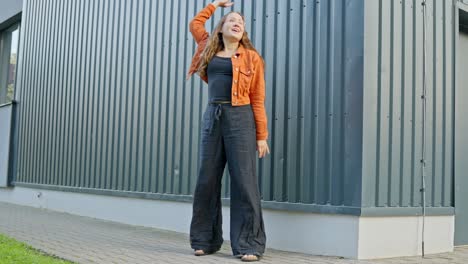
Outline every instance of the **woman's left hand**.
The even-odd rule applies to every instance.
[[[268,154],[270,153],[269,147],[267,141],[265,140],[257,140],[257,149],[259,157],[259,158],[263,158],[264,157]]]

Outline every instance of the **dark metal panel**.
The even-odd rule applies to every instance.
[[[33,83],[33,79],[34,69],[35,65],[37,65],[36,61],[37,55],[31,55],[31,58],[29,62],[28,77],[28,85],[27,83],[28,94],[24,93],[24,96],[27,101],[25,105],[27,108],[26,113],[27,117],[25,118],[27,123],[26,137],[25,156],[25,167],[24,171],[26,174],[26,182],[32,182],[33,176],[31,172],[31,160],[32,162],[31,154],[33,149],[34,135],[34,130],[32,127],[32,122],[33,118],[31,116],[34,110],[32,110],[34,103],[33,96],[31,96],[34,91]],[[29,46],[31,47],[29,51],[32,54],[36,51],[32,48],[32,44],[37,42],[37,35],[39,31],[37,27],[39,23],[39,18],[34,16],[32,26],[32,34],[31,36],[32,42]],[[32,6],[32,12],[38,12],[38,3]]]
[[[67,174],[68,165],[67,160],[68,150],[70,146],[68,134],[69,128],[70,98],[70,69],[71,65],[70,56],[73,43],[71,42],[72,26],[74,20],[73,13],[73,1],[65,1],[65,14],[66,18],[65,23],[63,39],[62,38],[63,55],[62,59],[63,67],[61,87],[62,90],[60,102],[61,107],[60,114],[60,132],[59,139],[60,137],[59,146],[60,149],[59,154],[58,174],[62,184],[68,186],[71,175]]]
[[[33,178],[36,181],[34,173],[35,169],[35,162],[36,156],[34,156],[35,151],[39,144],[34,144],[37,140],[37,135],[38,135],[36,127],[37,125],[37,118],[33,115],[36,113],[37,99],[36,101],[38,88],[32,80],[29,87],[30,91],[28,95],[29,99],[30,107],[28,110],[29,140],[29,147],[27,151],[28,165],[26,169],[28,176],[30,182],[33,182]],[[35,33],[33,38],[35,43],[39,43],[40,37],[40,33],[41,26],[42,18],[37,18],[34,25],[34,29]],[[37,50],[35,50],[35,56],[33,56],[31,74],[33,80],[37,80],[38,61]],[[43,7],[38,3],[34,8],[36,12],[41,13]]]
[[[284,87],[301,87],[300,83],[301,77],[300,63],[301,51],[301,39],[302,35],[301,28],[302,18],[301,11],[303,10],[301,1],[288,1],[288,8],[287,16],[288,23],[286,39],[290,40],[293,39],[298,40],[297,48],[292,48],[289,42],[286,49],[289,54],[286,55],[287,61],[285,75],[287,82]],[[294,130],[288,129],[285,134],[286,148],[287,166],[285,172],[287,183],[288,202],[301,202],[300,195],[299,184],[301,176],[301,157],[298,153],[299,148],[303,139],[299,133],[300,129]],[[294,127],[299,128],[302,120],[303,120],[301,111],[302,103],[300,94],[302,89],[286,89],[286,100],[285,110],[287,114],[286,121],[286,127]]]
[[[454,151],[455,146],[454,144],[455,124],[454,120],[455,114],[455,89],[445,89],[444,107],[446,110],[448,105],[449,110],[445,112],[443,127],[454,127],[451,133],[445,131],[444,138],[445,143],[444,154],[444,168],[442,172],[443,176],[443,187],[442,206],[453,206],[454,204],[453,196],[454,182],[454,165],[453,167]],[[448,37],[451,36],[456,36],[455,13],[457,11],[456,6],[451,5],[450,2],[445,2],[444,23],[444,64],[445,68],[444,73],[444,86],[449,87],[451,86],[456,88],[455,75],[456,68],[455,53],[455,47],[456,37]],[[449,147],[453,144],[453,148]]]
[[[96,77],[94,87],[95,87],[94,91],[95,101],[94,111],[93,115],[95,119],[95,126],[93,130],[93,163],[93,171],[91,172],[91,176],[94,180],[94,188],[103,188],[103,183],[102,166],[104,165],[102,162],[102,146],[103,116],[103,108],[105,104],[105,99],[104,95],[106,88],[103,83],[105,77],[102,69],[106,67],[104,59],[104,50],[103,46],[106,41],[106,36],[105,34],[108,23],[106,23],[106,11],[108,8],[108,1],[100,1],[99,4],[98,11],[96,48],[96,52],[95,56],[96,60],[95,71]]]
[[[344,167],[342,172],[343,178],[343,198],[342,203],[346,206],[361,206],[362,167],[363,121],[363,73],[364,65],[363,61],[364,55],[364,1],[346,1],[345,26],[343,31],[345,36],[343,61],[345,65],[341,73],[344,74],[343,91],[343,106],[345,110],[340,118],[343,120],[344,133],[342,134],[343,140],[342,162]]]
[[[25,38],[25,59],[22,65],[24,94],[21,98],[21,132],[18,177],[20,182],[149,193],[164,193],[190,195],[194,190],[198,168],[198,147],[200,143],[200,123],[207,101],[206,85],[197,77],[184,81],[188,65],[196,47],[188,31],[188,22],[208,1],[99,1],[41,1],[26,1],[25,22],[32,21],[21,36]],[[267,89],[266,106],[269,117],[271,156],[258,162],[260,186],[264,200],[279,202],[358,206],[360,202],[362,111],[363,30],[364,1],[237,1],[235,10],[243,10],[247,19],[247,28],[252,40],[265,60]],[[209,32],[227,10],[218,10],[207,26]],[[229,176],[225,173],[223,197],[229,197]]]
[[[81,37],[81,49],[83,53],[79,77],[80,81],[80,85],[79,89],[81,94],[80,106],[77,111],[80,111],[79,140],[81,148],[78,148],[79,158],[77,168],[78,166],[78,181],[81,186],[93,186],[90,168],[91,168],[90,159],[92,155],[91,148],[95,143],[90,143],[90,135],[92,134],[91,125],[93,120],[92,113],[92,108],[94,96],[91,95],[93,90],[92,87],[91,71],[96,64],[92,59],[93,57],[92,52],[97,49],[93,44],[93,37],[96,25],[95,12],[97,12],[97,6],[95,6],[95,2],[86,3],[83,26],[85,30],[80,31]]]
[[[119,29],[120,23],[120,16],[122,7],[120,1],[111,1],[110,16],[109,21],[110,25],[108,38],[110,42],[106,46],[107,52],[108,50],[106,65],[108,62],[108,68],[105,70],[108,75],[107,79],[108,87],[107,121],[106,123],[107,131],[105,138],[106,156],[106,165],[104,174],[105,180],[105,189],[115,189],[115,178],[114,169],[116,165],[115,160],[116,162],[117,157],[115,154],[115,137],[116,133],[115,128],[117,123],[116,116],[117,118],[116,104],[118,96],[118,81],[119,79],[116,73],[118,68],[120,35]]]
[[[329,32],[337,32],[329,35],[330,41],[328,76],[330,87],[328,97],[329,126],[328,130],[331,135],[327,151],[328,172],[331,176],[328,196],[331,204],[337,204],[344,203],[344,182],[345,166],[344,162],[336,162],[345,158],[344,149],[345,126],[344,121],[346,90],[344,68],[345,70],[345,61],[346,34],[347,23],[346,18],[350,18],[346,5],[333,1],[329,13],[330,27],[336,29]],[[300,151],[304,152],[304,148]],[[360,183],[359,179],[356,183]],[[332,19],[334,17],[339,19]],[[302,103],[307,104],[307,102]]]
[[[40,164],[38,160],[40,157],[38,150],[40,145],[36,143],[38,143],[40,139],[42,131],[38,128],[41,124],[41,118],[39,109],[40,105],[39,102],[41,98],[41,94],[39,92],[41,89],[41,81],[38,77],[41,73],[42,67],[39,67],[42,58],[43,50],[39,48],[35,51],[36,53],[34,60],[33,72],[32,74],[35,80],[32,86],[31,85],[32,91],[31,96],[33,100],[31,100],[31,108],[32,112],[30,117],[31,119],[31,129],[33,132],[32,136],[33,140],[31,143],[29,156],[30,158],[30,165],[29,170],[31,174],[34,174],[34,177],[37,181],[42,182],[41,175],[36,172]],[[38,19],[36,29],[38,32],[42,32],[44,25],[44,21],[46,17],[45,16]],[[39,44],[38,47],[42,47],[43,34],[36,34],[36,43]],[[38,3],[38,12],[44,12],[44,3]]]
[[[298,110],[300,114],[300,121],[297,130],[299,143],[297,146],[298,154],[301,158],[298,157],[299,165],[297,165],[298,175],[312,175],[310,174],[306,174],[307,172],[309,162],[304,162],[303,158],[305,154],[310,152],[309,145],[305,145],[311,135],[310,126],[310,122],[306,122],[306,111],[313,101],[304,99],[310,94],[311,77],[308,73],[306,67],[311,59],[311,49],[306,47],[311,47],[309,42],[312,37],[312,28],[309,22],[313,17],[311,11],[312,10],[309,3],[303,3],[304,8],[300,8],[300,24],[299,29],[301,33],[297,44],[300,46],[300,59],[296,62],[299,64],[298,79],[299,87],[298,92],[300,95],[298,98]],[[302,203],[306,203],[310,201],[310,189],[311,177],[298,177],[297,185],[298,183],[298,201]]]
[[[274,60],[274,39],[273,39],[275,32],[271,22],[269,22],[274,11],[271,4],[267,4],[274,1],[256,1],[255,11],[257,20],[256,26],[254,31],[257,32],[256,37],[259,36],[255,43],[263,50],[262,55],[266,65],[271,65],[265,69],[265,83],[267,88],[266,101],[266,110],[269,115],[269,128],[271,128],[271,124],[273,120],[272,106],[271,102],[272,98],[269,87],[272,87],[274,73],[272,72]],[[261,192],[264,200],[272,200],[274,193],[274,179],[272,176],[272,158],[262,160],[258,162],[261,182]],[[271,151],[272,155],[275,147],[273,142],[270,140]],[[266,44],[271,45],[269,49],[265,49]],[[273,135],[270,135],[270,139],[272,139]],[[263,177],[263,175],[268,175],[268,177]]]
[[[285,151],[286,143],[284,138],[287,128],[285,121],[285,90],[279,87],[286,87],[286,60],[288,49],[288,41],[287,36],[281,37],[280,32],[286,33],[290,31],[285,28],[288,23],[286,13],[279,11],[287,8],[285,1],[274,1],[277,2],[273,6],[272,14],[269,16],[270,20],[266,22],[268,27],[270,24],[274,25],[274,50],[271,52],[275,52],[274,61],[271,65],[273,69],[272,80],[272,86],[268,86],[272,92],[271,101],[272,106],[270,114],[271,118],[271,130],[276,132],[271,137],[271,143],[273,151],[271,156],[272,168],[272,176],[274,184],[273,200],[282,202],[288,200],[288,193],[286,192],[287,184],[284,172],[288,162]]]
[[[423,20],[421,3],[417,1],[413,1],[413,14],[415,23],[413,29],[413,36],[415,43],[413,49],[415,53],[412,65],[414,75],[413,88],[413,94],[412,109],[413,113],[412,136],[411,142],[412,146],[412,154],[411,158],[413,167],[411,172],[412,184],[412,191],[411,195],[412,199],[411,206],[420,206],[421,196],[420,190],[422,185],[420,160],[421,156],[422,138],[421,134],[422,128],[422,103],[421,99],[423,80],[422,78],[423,74],[423,41]]]
[[[125,107],[122,113],[124,120],[122,129],[124,130],[123,139],[123,150],[122,150],[124,157],[122,161],[123,165],[122,176],[123,190],[127,191],[131,191],[131,180],[132,174],[131,169],[132,147],[132,126],[133,118],[132,114],[133,106],[133,99],[132,95],[134,91],[134,87],[132,82],[133,78],[134,66],[135,43],[137,33],[136,22],[138,16],[136,12],[137,1],[132,1],[127,5],[129,18],[128,23],[128,30],[125,41],[124,52],[127,53],[126,59],[124,63],[125,67],[124,97],[123,99]]]
[[[402,122],[402,113],[401,109],[404,104],[402,97],[401,83],[402,83],[401,65],[403,64],[402,56],[403,44],[402,42],[403,34],[398,34],[402,28],[403,9],[405,5],[395,1],[391,2],[391,14],[392,18],[391,27],[391,39],[392,45],[390,53],[391,53],[391,78],[390,85],[391,89],[390,102],[390,119],[389,121],[391,128],[389,132],[391,136],[390,142],[389,157],[391,162],[389,167],[388,198],[387,197],[389,206],[397,206],[400,202],[400,178],[402,165],[401,160],[401,142],[403,139],[401,133],[403,126],[399,126],[399,123]]]
[[[53,105],[51,103],[52,93],[53,86],[49,85],[51,71],[50,71],[52,63],[49,56],[46,55],[47,52],[43,49],[33,51],[35,56],[41,56],[40,61],[41,66],[40,79],[33,80],[33,85],[36,85],[40,91],[40,96],[34,96],[34,100],[41,102],[37,111],[35,109],[35,116],[32,118],[39,119],[40,125],[40,129],[34,131],[41,136],[35,145],[46,146],[41,148],[37,154],[38,159],[38,166],[34,168],[35,173],[37,173],[41,183],[50,183],[50,176],[48,173],[48,162],[51,148],[49,143],[51,128],[50,107]],[[43,27],[33,29],[43,33],[43,42],[37,47],[52,47],[53,42],[52,37],[53,32],[47,32],[42,30],[51,26],[54,19],[55,18],[49,14],[52,14],[55,7],[49,2],[44,1],[42,4],[46,13],[44,17],[45,23]],[[28,87],[24,87],[24,90],[30,89]]]
[[[64,1],[64,14],[65,18],[61,43],[62,50],[60,61],[62,66],[61,69],[61,79],[60,86],[57,88],[60,90],[59,105],[59,134],[58,136],[59,140],[58,144],[57,175],[60,185],[68,185],[69,183],[70,175],[66,174],[67,162],[66,157],[69,147],[67,134],[69,122],[68,116],[70,111],[69,112],[70,87],[69,83],[70,75],[69,69],[70,67],[70,63],[69,59],[71,51],[70,50],[72,44],[70,39],[71,31],[71,26],[73,21],[72,12],[72,1]]]
[[[316,165],[315,169],[317,173],[315,177],[314,192],[313,202],[314,201],[319,204],[323,204],[327,203],[324,199],[327,193],[327,185],[328,177],[322,177],[319,175],[326,175],[325,172],[326,142],[329,136],[326,132],[326,119],[327,121],[326,104],[327,100],[326,96],[326,92],[329,88],[327,84],[327,70],[325,65],[327,65],[327,57],[328,49],[327,36],[329,33],[327,22],[327,11],[328,1],[317,1],[316,4],[317,24],[315,28],[316,31],[314,35],[316,39],[315,46],[316,51],[315,58],[316,63],[315,68],[316,79],[314,83],[315,99],[314,112],[312,116],[316,117],[313,124],[317,126],[314,130],[316,134],[315,151],[316,155],[315,159]]]
[[[454,137],[455,144],[454,157],[455,185],[454,189],[456,217],[455,218],[455,231],[454,245],[464,245],[468,244],[468,228],[467,224],[468,216],[468,202],[466,188],[468,185],[467,169],[468,159],[468,145],[466,141],[466,135],[468,131],[468,127],[467,110],[466,106],[463,102],[468,98],[468,90],[466,84],[468,81],[468,76],[466,73],[466,68],[468,65],[468,34],[460,31],[456,45],[458,49],[456,49],[457,67],[457,81],[458,85],[456,90],[457,98],[457,102],[455,106],[455,121],[457,125]]]
[[[377,190],[378,194],[376,202],[377,206],[383,206],[387,205],[387,189],[389,176],[388,173],[390,169],[389,155],[391,146],[389,131],[390,104],[391,96],[390,76],[391,72],[390,57],[390,51],[392,43],[390,40],[392,17],[390,12],[386,12],[391,9],[392,1],[381,1],[379,9],[379,23],[380,27],[379,44],[379,48],[381,53],[379,57],[379,68],[382,73],[379,77],[378,114],[379,121],[378,126],[378,141],[377,160],[378,164],[377,175]]]
[[[44,76],[45,85],[42,89],[42,93],[44,96],[41,101],[42,101],[42,109],[44,120],[41,122],[43,126],[42,131],[44,132],[41,142],[44,146],[40,155],[41,159],[41,168],[40,172],[43,178],[42,183],[50,183],[50,176],[47,169],[48,162],[47,158],[50,152],[50,135],[51,128],[50,123],[51,123],[50,114],[51,112],[49,107],[51,106],[50,102],[51,92],[51,86],[47,84],[50,83],[50,76],[52,67],[51,64],[51,56],[46,56],[45,62],[43,66],[45,72],[41,75]],[[52,15],[55,9],[56,5],[48,1],[47,14],[48,19],[46,24],[46,28],[52,27],[52,23],[56,17]],[[53,40],[52,36],[53,32],[47,31],[45,35],[46,37],[46,47],[51,47]]]
[[[136,129],[142,122],[141,109],[143,106],[141,103],[145,96],[145,88],[142,84],[142,73],[143,57],[148,55],[144,53],[143,45],[144,43],[144,35],[146,34],[145,21],[148,17],[147,12],[147,2],[139,2],[135,8],[138,15],[135,26],[140,29],[139,32],[135,32],[134,41],[134,47],[132,51],[134,52],[134,62],[130,64],[133,65],[135,71],[133,74],[130,87],[132,87],[132,95],[131,99],[133,103],[132,112],[132,116],[135,116],[131,124],[131,135],[130,139],[131,145],[130,157],[131,167],[129,176],[130,178],[130,190],[134,191],[140,188],[143,182],[142,175],[141,151],[143,150],[140,143],[139,143],[141,135],[145,133],[144,129]]]
[[[97,188],[106,188],[107,185],[105,172],[107,165],[105,161],[105,154],[107,156],[106,141],[110,134],[106,125],[109,118],[107,110],[109,102],[109,88],[107,75],[109,70],[108,57],[108,53],[110,49],[108,40],[111,30],[109,22],[109,14],[111,10],[110,1],[104,1],[103,4],[100,24],[102,24],[99,35],[103,38],[99,40],[99,55],[100,61],[98,70],[99,74],[98,80],[99,94],[98,92],[97,123],[97,143],[96,158],[98,165],[96,169],[95,176],[97,179]]]
[[[380,69],[377,65],[380,65],[380,42],[381,26],[378,17],[381,17],[380,1],[366,1],[364,7],[365,22],[364,39],[364,83],[363,102],[367,102],[363,107],[364,109],[363,114],[364,118],[363,127],[363,139],[365,139],[363,146],[362,173],[362,184],[364,185],[362,191],[362,206],[365,207],[373,205],[377,195],[376,190],[378,186],[377,175],[378,169],[377,162],[379,149],[373,144],[366,144],[367,141],[376,143],[379,137],[378,132],[380,128],[378,111],[379,107],[378,100],[380,97],[379,89],[380,77],[379,73]]]
[[[445,65],[443,63],[442,57],[443,53],[442,38],[436,36],[443,36],[442,28],[443,22],[438,22],[442,20],[443,3],[446,1],[435,1],[434,4],[433,18],[434,38],[434,52],[433,56],[434,74],[432,75],[434,79],[432,96],[431,96],[433,103],[433,119],[434,117],[432,128],[433,128],[432,143],[433,148],[432,151],[433,160],[432,165],[432,199],[431,204],[434,206],[440,206],[441,197],[443,190],[441,189],[442,185],[443,173],[442,168],[443,164],[442,153],[442,149],[446,145],[442,141],[442,137],[446,129],[443,125],[443,115],[446,111],[442,104],[442,100],[444,99],[445,90],[442,82]]]
[[[99,44],[98,54],[99,58],[98,76],[98,83],[97,87],[98,92],[97,99],[97,131],[96,135],[97,139],[96,159],[96,163],[95,175],[97,188],[105,188],[105,177],[103,169],[106,165],[103,161],[104,143],[104,137],[108,138],[108,133],[104,134],[106,130],[105,125],[106,115],[105,109],[108,100],[106,82],[106,74],[108,66],[106,56],[108,48],[108,43],[109,23],[108,19],[110,1],[103,1],[102,10],[100,16],[100,30],[98,42]]]
[[[89,122],[90,118],[89,113],[89,108],[91,103],[90,96],[90,69],[92,64],[91,60],[92,40],[92,36],[94,21],[92,10],[95,10],[94,1],[92,2],[86,1],[85,6],[83,28],[80,33],[81,35],[81,39],[80,43],[82,52],[80,65],[81,64],[79,79],[80,101],[78,110],[80,114],[79,125],[79,140],[77,146],[81,146],[78,149],[78,160],[76,160],[77,164],[78,186],[90,186],[89,181],[89,174],[87,169],[88,159],[88,134]]]
[[[150,148],[147,143],[151,132],[150,128],[151,116],[150,108],[148,104],[149,100],[152,96],[153,89],[151,89],[153,85],[149,83],[149,73],[153,71],[150,68],[150,63],[154,49],[152,48],[155,44],[150,42],[154,39],[152,28],[150,25],[154,25],[154,16],[151,16],[154,12],[156,4],[151,1],[145,3],[145,9],[148,12],[145,16],[145,20],[143,23],[147,25],[144,32],[145,37],[142,46],[145,45],[145,54],[143,55],[141,75],[142,86],[146,88],[144,91],[145,95],[142,97],[141,106],[143,114],[143,126],[140,144],[142,150],[140,155],[142,160],[141,169],[139,176],[139,179],[141,186],[140,190],[146,192],[150,191],[150,179],[149,162],[143,157],[150,157]],[[145,175],[149,175],[146,178]]]
[[[47,184],[56,184],[56,179],[57,179],[53,165],[55,164],[54,160],[56,147],[55,141],[56,137],[55,134],[57,131],[56,123],[57,107],[58,106],[56,98],[57,85],[56,84],[58,80],[57,75],[56,66],[58,63],[58,52],[59,44],[58,39],[59,33],[58,27],[61,23],[61,17],[57,14],[62,14],[64,12],[59,12],[62,7],[62,3],[59,3],[52,5],[50,17],[52,15],[53,21],[52,28],[57,29],[51,32],[51,42],[50,49],[55,51],[53,54],[49,55],[50,61],[49,75],[47,99],[45,102],[47,105],[46,109],[48,118],[48,122],[46,131],[47,135],[46,142],[47,146],[45,149],[45,158],[47,161],[45,165],[45,170],[47,174]],[[28,87],[23,87],[24,93],[28,92]],[[25,52],[25,56],[33,55]]]
[[[442,174],[443,176],[443,184],[441,187],[443,191],[441,205],[445,207],[454,205],[453,195],[454,171],[453,161],[454,157],[454,144],[455,124],[454,120],[455,112],[455,91],[456,87],[455,76],[456,67],[455,54],[455,49],[454,44],[456,40],[456,33],[455,16],[456,6],[452,5],[450,1],[446,1],[444,7],[444,15],[443,19],[444,23],[443,31],[444,49],[444,59],[443,86],[448,87],[454,87],[454,89],[445,89],[443,107],[445,109],[443,127],[448,127],[453,129],[450,131],[444,131],[444,154]]]
[[[73,36],[76,31],[74,27],[75,22],[77,19],[75,10],[77,10],[76,5],[77,1],[72,1],[74,2],[70,2],[67,11],[67,16],[71,17],[68,26],[66,38],[67,42],[66,47],[66,59],[65,82],[64,87],[65,87],[64,122],[63,145],[64,151],[62,165],[63,163],[63,168],[60,175],[66,175],[65,180],[65,185],[70,186],[72,179],[74,175],[70,173],[69,169],[72,167],[70,162],[69,157],[71,153],[72,146],[71,141],[71,134],[70,134],[72,122],[71,116],[73,109],[72,101],[73,97],[72,92],[75,89],[72,89],[72,83],[74,72],[73,68],[74,64],[72,59],[75,42]]]
[[[184,116],[186,112],[184,101],[185,81],[184,81],[186,65],[188,64],[187,56],[181,56],[177,53],[175,53],[176,57],[176,65],[173,73],[173,77],[175,80],[175,88],[174,95],[175,101],[174,112],[176,116],[175,118],[173,130],[176,132],[173,137],[174,155],[173,153],[174,164],[172,172],[173,176],[172,193],[179,194],[183,194],[182,191],[183,177],[181,172],[183,161],[182,157],[183,153],[183,144],[182,139],[184,123]],[[186,2],[180,1],[174,6],[174,10],[178,10],[176,19],[177,23],[174,29],[177,33],[176,39],[174,44],[175,50],[180,51],[183,55],[184,45],[185,31],[179,30],[179,29],[187,27],[189,21],[185,14],[187,9]]]
[[[60,169],[61,159],[62,155],[60,153],[61,147],[60,143],[62,126],[61,122],[62,108],[62,95],[64,87],[62,83],[64,79],[62,69],[64,68],[63,59],[63,51],[64,47],[63,42],[63,36],[65,31],[64,27],[66,26],[66,16],[65,12],[66,8],[66,4],[65,1],[60,1],[59,21],[57,29],[58,33],[57,40],[57,50],[56,65],[59,66],[55,68],[54,91],[53,100],[52,104],[56,106],[53,113],[54,117],[53,127],[55,128],[52,136],[54,140],[53,143],[54,148],[51,160],[52,162],[52,166],[51,171],[54,177],[53,184],[61,185],[63,181],[64,176],[60,175]]]
[[[174,155],[176,146],[175,141],[176,135],[179,131],[175,130],[175,125],[178,120],[176,111],[177,103],[177,93],[178,89],[177,84],[177,80],[183,78],[183,74],[178,76],[177,71],[177,57],[178,51],[175,44],[178,31],[178,21],[177,17],[178,11],[176,1],[172,1],[169,10],[170,17],[166,20],[171,22],[167,30],[171,33],[168,42],[168,54],[170,54],[167,70],[167,77],[168,87],[173,87],[173,89],[168,89],[166,114],[167,118],[167,138],[165,142],[165,169],[166,181],[164,191],[166,193],[174,193],[174,185],[175,175],[174,171],[177,166],[174,160]]]
[[[189,62],[190,56],[188,52],[190,44],[188,38],[184,33],[188,31],[188,27],[190,10],[190,6],[188,1],[180,1],[180,10],[178,18],[180,22],[179,26],[178,45],[177,49],[181,51],[182,56],[179,56],[178,63],[179,66],[177,72],[177,76],[181,76],[183,77],[178,83],[177,90],[178,88],[178,110],[180,113],[180,119],[177,125],[179,131],[179,135],[176,140],[180,147],[177,155],[179,160],[179,165],[176,169],[175,173],[178,180],[177,193],[183,195],[190,194],[190,171],[189,166],[191,158],[188,151],[191,149],[189,141],[191,132],[188,124],[190,124],[189,113],[188,109],[190,100],[188,89],[190,89],[187,81],[185,81],[185,67]]]
[[[158,163],[159,157],[157,151],[159,144],[159,134],[160,130],[159,125],[160,116],[159,105],[160,89],[154,89],[154,93],[152,98],[153,104],[151,112],[153,117],[151,118],[152,122],[151,143],[150,142],[151,150],[151,173],[152,177],[151,192],[157,192],[158,188],[158,183],[160,179],[158,171],[159,167],[157,161]],[[160,82],[159,78],[161,69],[161,63],[160,63],[163,52],[161,44],[156,46],[153,60],[155,64],[153,72],[154,72],[153,79],[153,87],[160,87]],[[155,43],[159,43],[162,38],[163,28],[163,15],[164,13],[163,2],[157,0],[157,8],[156,14],[157,20],[155,24],[155,28],[156,32],[155,37]]]
[[[119,8],[121,12],[119,15],[120,22],[118,32],[119,36],[118,43],[119,47],[116,74],[115,78],[117,79],[116,93],[117,95],[115,112],[116,116],[116,124],[114,129],[117,128],[114,135],[117,139],[114,144],[116,145],[116,161],[113,166],[115,167],[114,177],[115,183],[114,188],[120,190],[124,190],[125,168],[125,163],[126,159],[124,155],[126,150],[125,140],[126,132],[125,128],[127,107],[126,102],[128,97],[126,93],[128,85],[126,84],[127,72],[130,63],[128,60],[130,50],[128,46],[128,42],[130,31],[130,15],[131,10],[129,6],[130,2],[126,1],[119,1]]]
[[[165,182],[166,178],[164,165],[165,165],[166,158],[164,150],[165,149],[166,137],[167,132],[166,128],[167,100],[166,102],[167,89],[159,89],[158,104],[158,123],[157,150],[156,148],[157,156],[157,176],[158,174],[157,189],[157,193],[164,193]],[[161,36],[159,44],[161,50],[160,57],[158,60],[159,64],[159,74],[158,78],[159,82],[159,87],[168,87],[166,78],[168,70],[167,68],[168,64],[168,55],[167,51],[168,47],[168,39],[170,32],[165,27],[170,24],[164,23],[168,20],[169,12],[167,12],[168,6],[168,2],[164,1],[162,4],[159,15],[163,18],[160,23],[158,20],[158,26],[161,22]]]
[[[73,73],[72,90],[73,102],[71,124],[71,137],[70,142],[71,146],[69,160],[69,166],[71,177],[71,181],[70,185],[75,186],[79,186],[83,183],[83,178],[80,173],[81,168],[80,165],[82,161],[82,148],[76,148],[72,146],[80,146],[83,138],[82,135],[82,121],[85,113],[84,109],[83,86],[84,81],[83,74],[85,66],[84,61],[86,58],[85,54],[84,41],[85,41],[84,30],[87,25],[87,16],[86,14],[88,6],[83,2],[77,2],[76,20],[74,22],[75,28],[73,32],[73,47],[73,66],[72,75]]]
[[[39,68],[39,76],[42,76],[35,83],[39,92],[35,97],[37,101],[43,103],[39,103],[35,111],[36,117],[35,117],[38,121],[38,128],[36,131],[38,138],[35,145],[44,146],[47,139],[48,118],[46,101],[48,100],[47,95],[50,88],[47,84],[48,80],[47,75],[50,72],[48,67],[49,65],[48,61],[49,57],[46,53],[45,49],[41,49],[37,54],[41,65]],[[46,172],[45,147],[38,147],[37,152],[35,153],[37,165],[33,168],[41,183],[46,183],[48,179]],[[51,22],[51,17],[49,13],[51,9],[51,5],[50,1],[44,1],[42,4],[45,14],[42,26],[39,30],[45,33],[41,35],[40,46],[47,47],[50,45],[50,32],[46,32],[44,29],[49,27]]]
[[[124,8],[121,0],[114,2],[113,14],[111,19],[113,27],[112,28],[112,37],[110,59],[111,57],[110,74],[110,94],[111,102],[109,105],[109,122],[108,124],[110,133],[108,144],[110,145],[107,163],[108,163],[107,188],[112,189],[118,189],[118,182],[119,152],[120,148],[119,141],[120,129],[115,129],[120,127],[120,117],[119,113],[122,87],[121,78],[121,67],[122,53],[120,50],[122,46],[123,36],[122,30],[124,21],[125,8]]]
[[[406,1],[402,7],[402,17],[401,32],[403,33],[401,39],[402,56],[401,69],[401,119],[402,123],[401,127],[400,154],[399,152],[400,166],[398,169],[399,187],[391,187],[397,190],[401,188],[401,192],[397,192],[399,197],[398,203],[405,207],[411,205],[411,196],[414,177],[411,177],[415,162],[412,154],[414,138],[413,113],[413,103],[416,97],[414,84],[416,78],[414,75],[415,69],[413,66],[413,61],[416,54],[416,38],[413,38],[415,26],[415,18],[414,14],[416,11],[411,1]]]
[[[71,42],[69,54],[69,80],[67,84],[70,88],[69,95],[68,112],[68,127],[66,135],[67,139],[66,143],[67,145],[66,163],[65,173],[70,176],[67,179],[67,186],[76,186],[76,178],[75,163],[76,158],[75,156],[77,151],[74,150],[75,142],[75,134],[76,128],[75,121],[78,113],[76,105],[77,97],[77,83],[76,81],[78,73],[77,54],[77,46],[79,42],[77,38],[79,30],[79,26],[81,10],[81,2],[74,2],[72,6],[72,14],[71,12],[72,19],[70,36],[69,38]]]
[[[321,15],[319,2],[314,2],[313,5],[309,5],[312,11],[311,15],[313,23],[311,26],[312,30],[312,34],[310,36],[310,44],[312,47],[311,61],[312,63],[311,72],[308,72],[312,78],[307,83],[311,83],[311,95],[307,96],[307,98],[311,98],[310,107],[307,112],[309,113],[308,120],[311,124],[309,132],[311,141],[305,143],[311,150],[310,164],[309,171],[305,172],[312,176],[307,188],[310,188],[310,193],[307,202],[312,202],[316,200],[317,195],[317,191],[316,187],[318,182],[319,173],[318,168],[318,156],[320,155],[319,143],[319,129],[318,108],[320,100],[318,90],[320,83],[320,54],[321,56],[320,45],[321,34],[318,33],[320,28]]]

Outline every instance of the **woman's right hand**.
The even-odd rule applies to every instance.
[[[218,0],[211,3],[216,7],[229,7],[235,4],[234,3],[229,0]]]

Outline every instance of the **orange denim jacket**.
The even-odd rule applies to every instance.
[[[251,104],[256,125],[256,136],[257,140],[266,140],[268,137],[267,118],[264,104],[265,98],[265,90],[264,69],[263,60],[256,51],[245,49],[241,44],[236,53],[231,58],[233,69],[233,80],[231,92],[231,105],[238,106]],[[189,70],[188,77],[196,73],[200,63],[200,57],[208,41],[209,35],[205,28],[205,23],[212,15],[216,8],[212,4],[208,4],[205,8],[194,17],[190,23],[190,31],[198,45]],[[206,75],[202,78],[207,84],[208,80]]]

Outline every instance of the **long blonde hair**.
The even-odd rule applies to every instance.
[[[241,13],[232,11],[222,17],[213,31],[210,37],[204,50],[201,55],[199,67],[197,71],[202,77],[206,76],[207,72],[207,68],[209,63],[214,56],[220,51],[224,50],[224,44],[222,34],[221,32],[228,15],[235,13],[239,14],[245,23],[245,18]],[[251,42],[246,31],[244,30],[243,35],[239,43],[241,45],[246,49],[252,50],[258,53]]]

